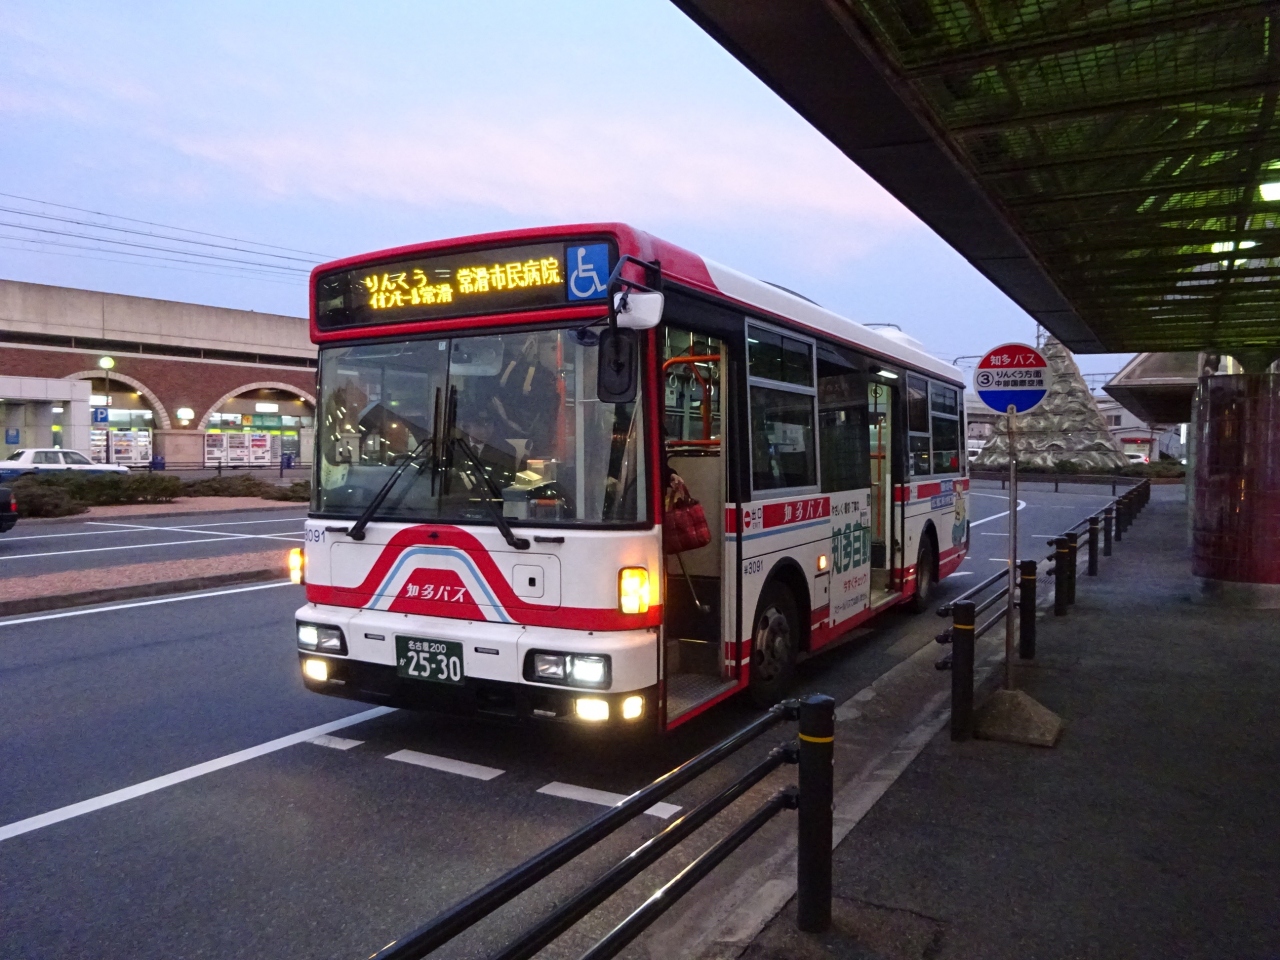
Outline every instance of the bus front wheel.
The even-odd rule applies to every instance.
[[[749,685],[749,693],[754,703],[763,707],[771,706],[781,700],[794,679],[800,632],[796,604],[790,590],[777,583],[767,586],[761,597],[754,622]]]

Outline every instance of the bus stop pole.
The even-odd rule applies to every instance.
[[[1014,418],[1017,408],[1012,404],[1008,404],[1007,411],[1009,462],[1008,587],[1006,602],[1005,642],[1005,689],[1011,690],[1015,688],[1014,659],[1016,620],[1017,534],[1018,530],[1017,515],[1017,465],[1016,432]]]

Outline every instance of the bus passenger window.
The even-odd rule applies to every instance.
[[[960,471],[960,432],[958,402],[959,393],[954,389],[935,383],[930,383],[931,429],[934,473],[955,473]]]
[[[751,391],[753,487],[756,491],[816,486],[815,466],[813,397],[806,393],[795,393],[752,385]]]
[[[931,444],[929,410],[928,383],[923,378],[907,376],[907,405],[911,472],[913,476],[928,476],[932,471]]]
[[[869,488],[871,484],[867,381],[865,373],[841,351],[825,344],[819,344],[817,368],[818,380],[819,440],[821,456],[821,488],[823,492],[836,492]]]

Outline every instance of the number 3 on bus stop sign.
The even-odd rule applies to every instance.
[[[1014,343],[1000,346],[988,352],[977,365],[973,380],[975,391],[984,404],[1000,413],[1007,413],[1011,405],[1016,413],[1026,413],[1036,408],[1046,397],[1052,382],[1052,373],[1044,356],[1038,349],[1027,345]]]

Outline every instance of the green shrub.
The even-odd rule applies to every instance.
[[[1081,471],[1079,464],[1074,461],[1065,459],[1057,461],[1054,465],[1054,469],[1057,473],[1064,474],[1079,474]]]
[[[67,516],[85,512],[87,507],[70,496],[63,484],[52,482],[55,478],[31,475],[18,478],[10,485],[17,503],[19,517],[27,518]]]
[[[1121,476],[1149,478],[1174,478],[1185,477],[1186,471],[1186,466],[1174,460],[1163,460],[1151,463],[1136,463],[1127,465],[1119,471]]]
[[[288,487],[273,486],[269,492],[263,495],[266,499],[300,502],[309,502],[311,498],[311,485],[309,480],[293,481]]]
[[[210,477],[182,482],[182,495],[189,496],[248,497],[266,497],[276,488],[259,478],[250,474],[236,474],[232,475]]]
[[[168,503],[181,494],[181,482],[178,478],[155,474],[97,474],[86,472],[67,471],[55,473],[34,474],[21,477],[14,483],[15,493],[23,489],[48,491],[56,490],[62,498],[82,506],[140,503]]]

